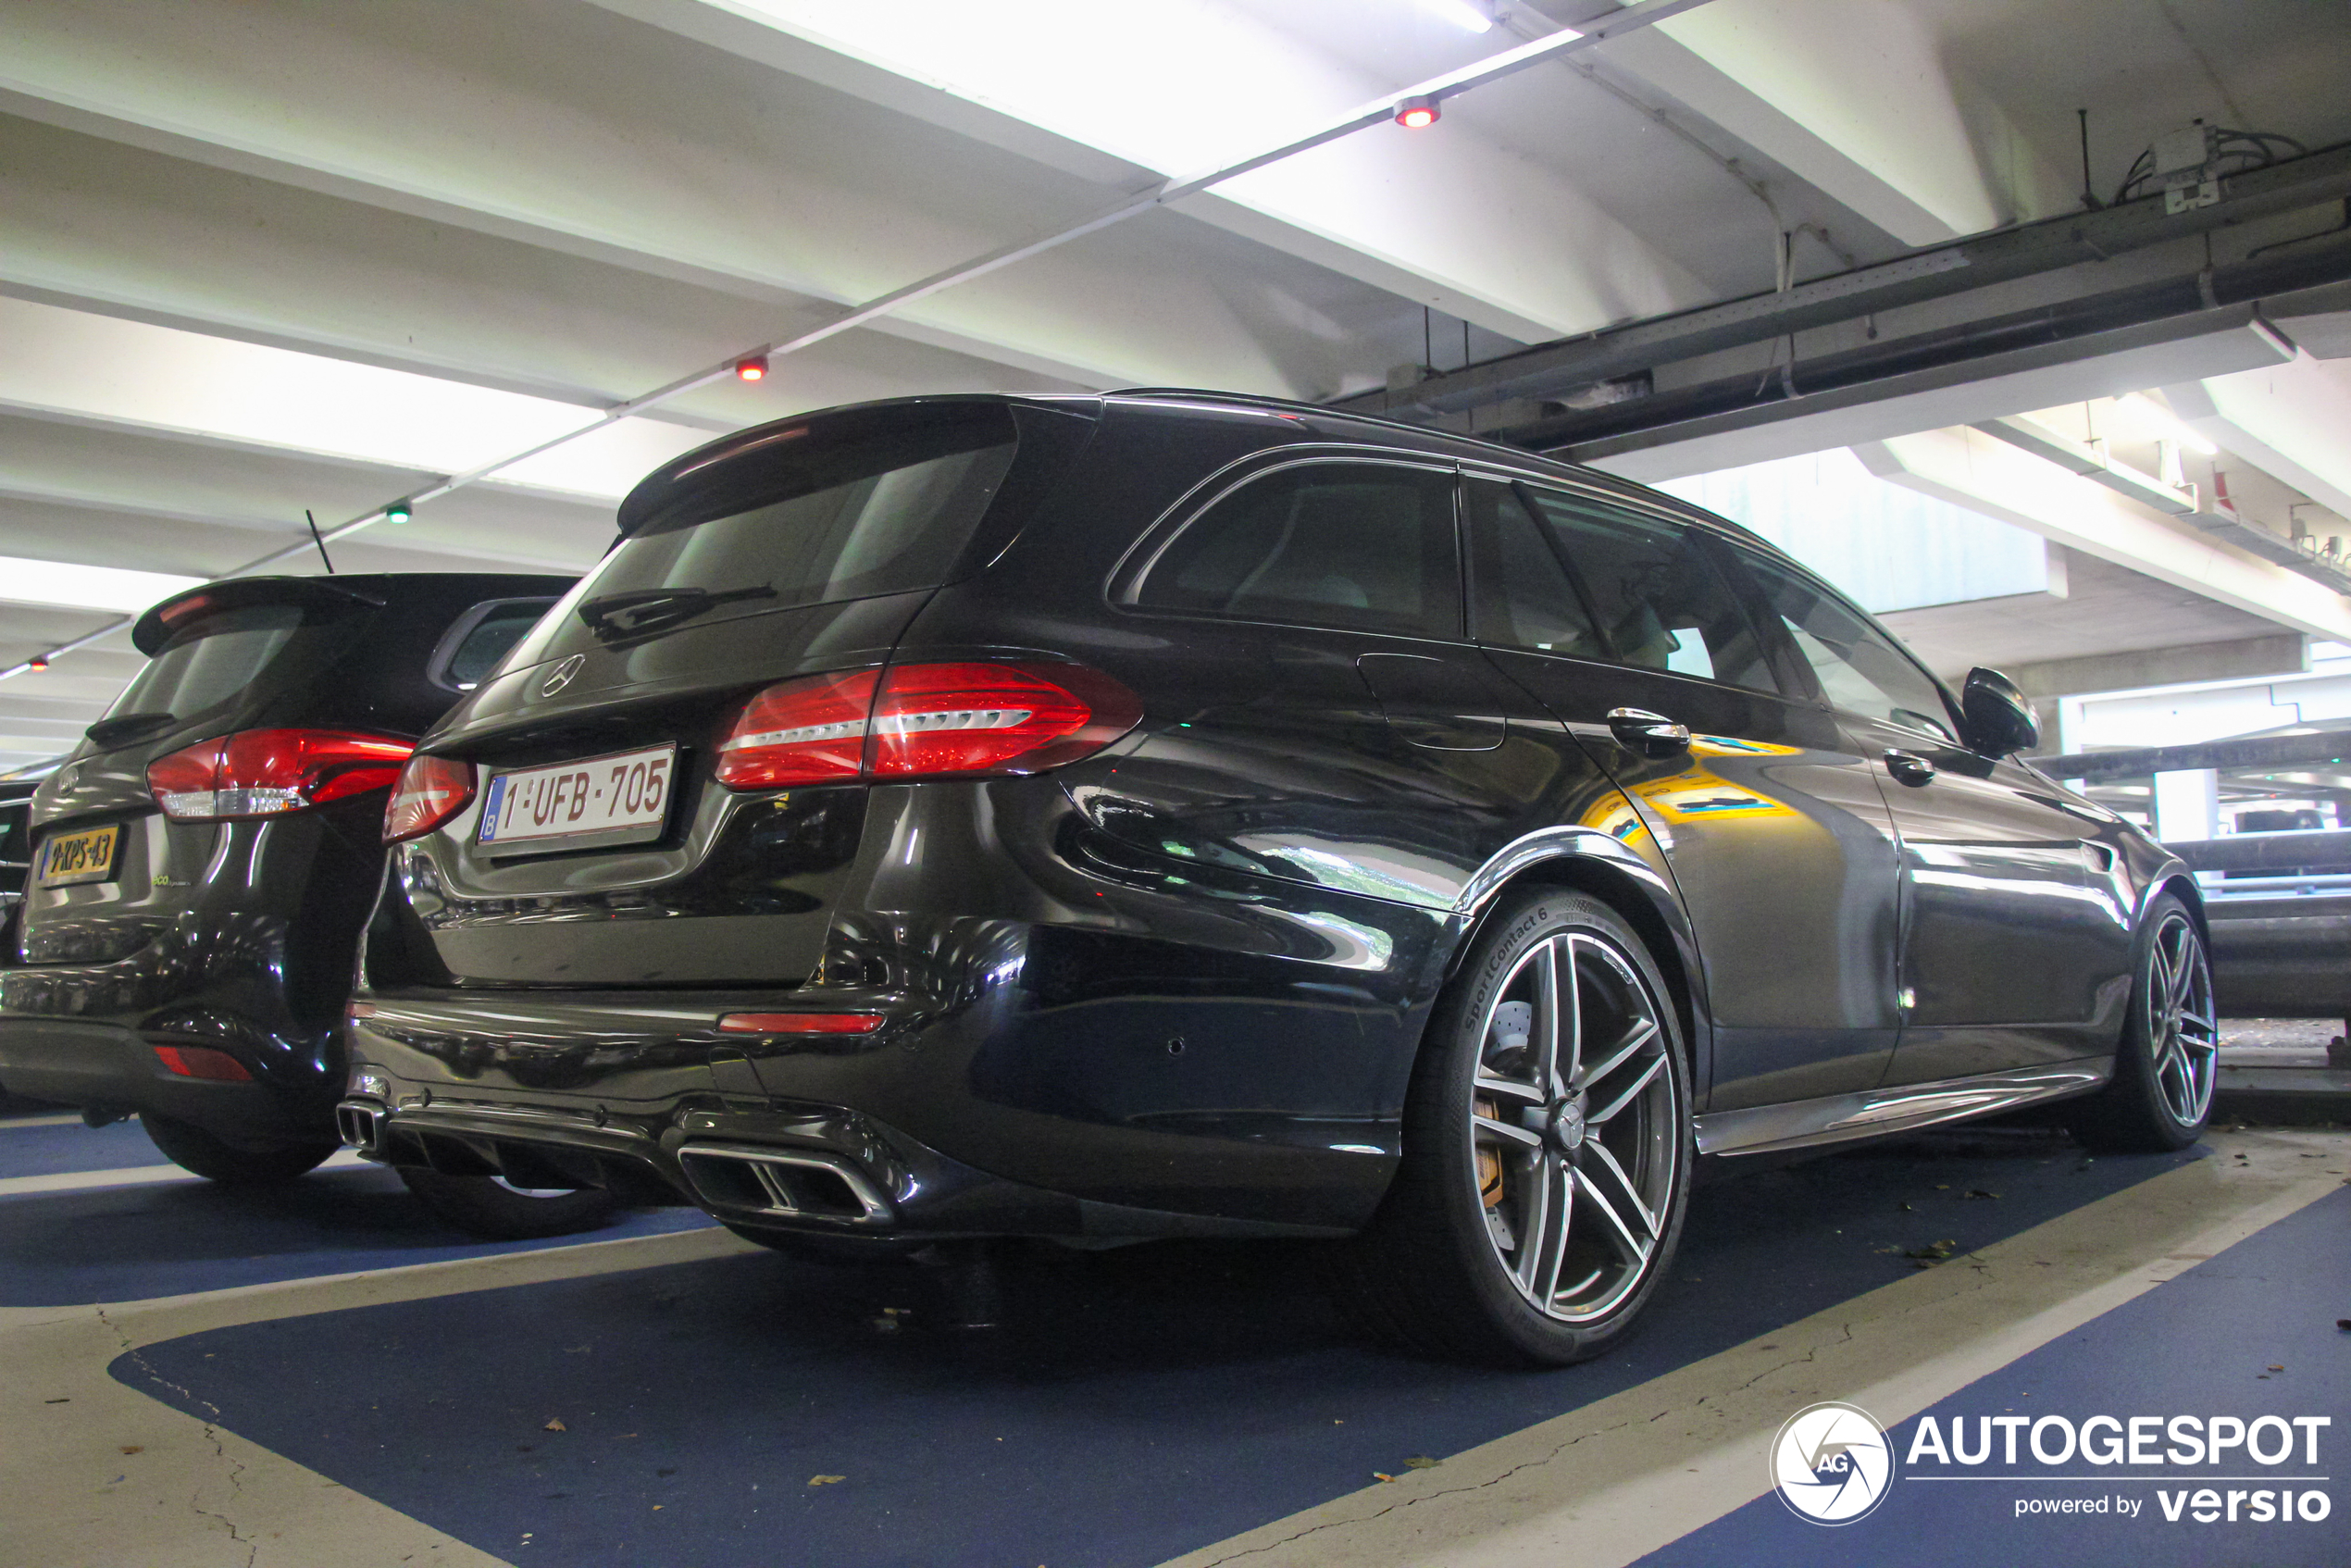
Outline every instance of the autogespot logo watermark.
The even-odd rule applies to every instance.
[[[1947,1428],[1932,1414],[1919,1417],[1904,1461],[1909,1481],[1974,1481],[2014,1486],[2051,1486],[2054,1492],[2017,1492],[2011,1516],[2109,1513],[2125,1520],[2146,1517],[2174,1524],[2320,1523],[2332,1512],[2320,1455],[2320,1433],[2333,1425],[2331,1415],[2092,1415],[2077,1423],[2058,1412],[2034,1417],[2012,1414],[1949,1418]],[[2124,1489],[2082,1491],[2084,1482]],[[2150,1490],[2158,1512],[2146,1512]]]
[[[1867,1412],[1850,1404],[1832,1400],[1802,1409],[1782,1426],[1771,1449],[1771,1467],[1775,1487],[1783,1501],[1800,1517],[1822,1525],[1841,1525],[1864,1517],[1883,1501],[1894,1480],[1894,1456],[1885,1430]]]
[[[2332,1512],[2320,1441],[2334,1423],[2327,1415],[2091,1415],[2077,1422],[2065,1414],[1919,1417],[1909,1425],[1907,1446],[1858,1406],[1834,1400],[1806,1407],[1781,1426],[1770,1451],[1771,1475],[1779,1497],[1797,1515],[1824,1526],[1850,1524],[1872,1512],[1894,1487],[1898,1448],[1904,1485],[1972,1482],[1995,1487],[2001,1511],[2019,1520],[2053,1515],[2086,1515],[2160,1524],[2270,1524],[2322,1523]]]

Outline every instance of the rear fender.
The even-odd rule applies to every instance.
[[[1471,952],[1486,920],[1511,890],[1529,886],[1566,886],[1596,896],[1619,913],[1644,940],[1665,977],[1688,1045],[1699,1109],[1703,1107],[1711,1062],[1710,1014],[1705,991],[1700,952],[1679,894],[1666,876],[1624,842],[1597,828],[1562,826],[1532,832],[1506,846],[1474,875],[1454,905],[1461,935],[1447,963],[1448,981]]]

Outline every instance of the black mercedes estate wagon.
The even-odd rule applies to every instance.
[[[620,543],[418,747],[390,809],[393,858],[353,1005],[346,1139],[392,1164],[685,1196],[754,1239],[1044,1236],[1089,1244],[1172,1236],[1328,1238],[1347,1295],[1399,1341],[1482,1359],[1555,1363],[1597,1352],[1636,1317],[1674,1249],[1695,1157],[1801,1149],[2068,1098],[2084,1137],[2130,1147],[2184,1145],[2208,1114],[2216,1048],[2201,912],[2187,872],[2126,824],[2014,760],[2036,734],[2012,686],[1983,670],[1955,698],[1847,599],[1742,530],[1637,486],[1474,441],[1300,406],[1184,391],[1088,397],[933,397],[841,408],[748,429],[676,460],[626,499]]]

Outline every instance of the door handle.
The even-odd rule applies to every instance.
[[[1922,786],[1932,781],[1937,772],[1934,765],[1925,758],[1899,750],[1889,750],[1884,753],[1884,763],[1890,775],[1900,783],[1913,787]]]
[[[1650,711],[1628,707],[1611,710],[1605,716],[1610,729],[1620,743],[1645,755],[1662,757],[1688,749],[1692,736],[1686,727]]]

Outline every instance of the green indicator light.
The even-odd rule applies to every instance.
[[[392,524],[404,524],[409,521],[413,514],[411,504],[404,499],[386,507],[384,513],[385,519]]]

